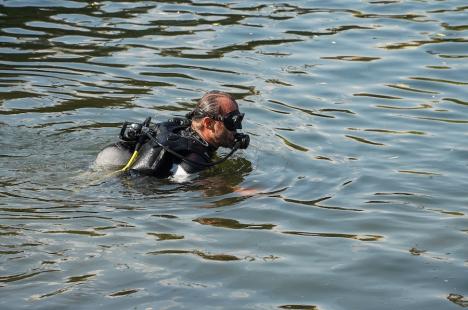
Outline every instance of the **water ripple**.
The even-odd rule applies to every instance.
[[[332,233],[321,233],[305,232],[289,231],[285,231],[284,234],[287,234],[303,236],[319,237],[332,238],[339,238],[352,239],[362,241],[378,241],[383,238],[383,236],[375,235],[356,235],[352,234]]]
[[[236,261],[242,259],[233,255],[225,254],[214,254],[206,253],[196,250],[161,250],[159,251],[155,251],[146,253],[149,255],[173,255],[188,254],[192,254],[206,260],[223,261]]]
[[[1,143],[0,216],[1,306],[21,309],[66,307],[79,300],[82,306],[137,308],[216,308],[229,304],[232,308],[329,309],[443,308],[466,305],[466,200],[467,168],[466,127],[468,123],[466,5],[461,1],[301,1],[289,2],[119,1],[13,0],[0,4],[0,139]],[[232,93],[246,116],[242,127],[252,137],[249,148],[186,183],[95,171],[92,164],[101,147],[116,141],[122,121],[141,121],[150,115],[157,122],[190,111],[205,91],[217,89]],[[389,303],[382,303],[382,296],[400,296]]]
[[[54,270],[50,269],[52,270],[35,271],[27,273],[24,273],[9,275],[0,276],[0,283],[7,283],[19,281],[40,275],[46,273],[53,272],[57,272],[61,270]]]
[[[277,225],[269,224],[250,224],[240,223],[239,221],[231,219],[217,218],[199,218],[192,220],[199,223],[203,225],[208,225],[216,227],[220,227],[234,229],[264,229],[269,230],[275,227]]]

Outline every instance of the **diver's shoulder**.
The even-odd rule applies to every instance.
[[[166,121],[160,124],[162,124],[171,126],[190,127],[191,125],[191,120],[186,118],[180,117],[173,117],[171,118],[170,118]]]

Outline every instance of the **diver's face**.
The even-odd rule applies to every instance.
[[[214,128],[214,132],[213,139],[218,146],[229,148],[233,148],[235,141],[234,136],[236,132],[236,128],[231,130],[227,128],[223,121],[215,120]],[[238,111],[237,105],[231,105],[225,112],[223,116],[229,115],[229,113],[236,113],[233,111]]]
[[[231,131],[227,129],[223,123],[223,122],[219,121],[215,121],[214,128],[214,132],[213,139],[217,145],[223,147],[232,148],[234,145],[234,135],[236,131]]]

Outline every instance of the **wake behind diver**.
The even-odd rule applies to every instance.
[[[244,149],[248,147],[250,140],[249,135],[237,133],[237,129],[242,129],[242,123],[244,113],[240,113],[238,104],[230,94],[218,91],[210,91],[201,98],[192,112],[188,113],[185,118],[174,118],[165,122],[154,124],[149,117],[141,124],[125,122],[120,133],[120,140],[115,143],[104,148],[98,155],[95,162],[97,167],[122,171],[131,171],[142,174],[163,178],[171,176],[185,176],[205,169],[220,163],[228,158],[238,149]],[[220,160],[213,162],[211,158],[219,147],[231,148],[231,152]]]

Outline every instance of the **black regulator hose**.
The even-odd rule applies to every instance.
[[[236,141],[233,148],[232,148],[231,152],[221,159],[217,161],[209,163],[196,162],[192,160],[186,158],[182,155],[172,150],[158,141],[155,137],[152,136],[150,131],[146,129],[142,129],[143,133],[153,142],[160,146],[166,151],[175,156],[183,161],[193,165],[196,165],[206,167],[212,167],[225,161],[235,153],[239,148],[243,149],[247,148],[250,142],[249,136],[244,134],[236,134],[235,137]]]

